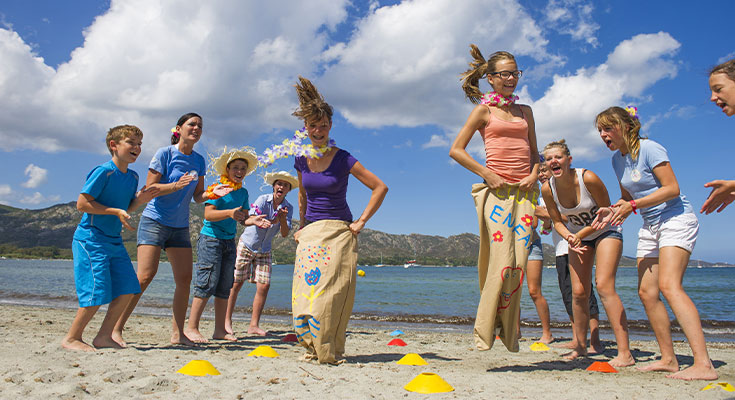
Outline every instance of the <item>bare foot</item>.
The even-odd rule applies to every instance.
[[[96,348],[107,348],[122,349],[123,347],[118,343],[110,336],[98,336],[93,339],[92,345]]]
[[[93,352],[96,350],[91,346],[81,340],[71,339],[66,337],[62,340],[61,344],[64,349],[71,350],[80,351]]]
[[[554,340],[551,334],[550,333],[547,335],[542,335],[542,336],[539,340],[539,342],[546,344],[549,344]]]
[[[627,355],[623,355],[619,354],[613,359],[608,361],[609,364],[614,367],[624,367],[631,366],[635,364],[635,360],[632,355],[633,354],[628,353]]]
[[[216,340],[220,340],[237,341],[237,337],[232,334],[225,331],[220,332],[216,331],[213,334],[212,338]]]
[[[588,355],[587,354],[586,351],[580,348],[575,348],[574,350],[568,353],[562,355],[565,359],[570,360],[574,360],[580,357],[584,357]]]
[[[190,340],[195,343],[208,343],[208,340],[200,333],[198,329],[186,328],[184,331],[185,336]]]
[[[718,374],[714,368],[711,363],[707,366],[700,366],[695,364],[685,369],[680,371],[673,374],[667,375],[667,378],[686,380],[714,380],[718,378]]]
[[[225,332],[229,334],[234,335],[234,331],[232,328],[232,326],[231,321],[226,321],[225,324]]]
[[[114,341],[119,344],[122,348],[126,348],[127,344],[124,340],[122,336],[122,332],[120,331],[113,330],[111,336]]]
[[[185,346],[194,347],[196,346],[196,343],[192,342],[186,335],[181,334],[177,332],[173,332],[170,341],[171,344],[177,345],[181,345]]]
[[[573,340],[570,341],[562,343],[557,343],[552,346],[552,347],[566,349],[572,349],[576,348],[576,342]]]
[[[604,351],[604,347],[599,341],[595,343],[590,343],[589,347],[588,348],[588,354],[592,355],[597,354],[602,354]]]
[[[656,371],[677,372],[679,371],[678,361],[674,360],[670,362],[665,362],[660,360],[644,366],[638,367],[637,366],[637,370],[644,372]]]
[[[257,326],[250,326],[248,329],[247,333],[249,334],[253,334],[261,336],[266,336],[267,332],[259,327]]]

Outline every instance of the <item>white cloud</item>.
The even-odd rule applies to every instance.
[[[431,135],[430,141],[421,146],[425,149],[427,148],[442,147],[448,147],[451,143],[447,137],[446,136],[438,135]]]
[[[47,181],[47,170],[43,168],[37,166],[33,164],[29,164],[24,171],[24,175],[29,177],[28,181],[27,181],[20,185],[27,188],[36,188]]]
[[[31,195],[22,197],[19,201],[20,203],[24,204],[37,205],[43,203],[51,203],[60,201],[60,196],[56,195],[46,196],[42,195],[40,192],[36,192]]]
[[[735,52],[732,52],[718,59],[717,63],[720,64],[726,62],[730,60],[735,59]]]
[[[14,194],[12,189],[10,185],[4,184],[0,184],[0,204],[3,204],[8,205],[14,200],[13,197]]]
[[[593,47],[597,47],[599,43],[596,34],[600,27],[594,20],[592,16],[594,9],[593,4],[580,0],[550,0],[545,9],[545,26],[562,34],[570,35],[572,39],[582,41]]]

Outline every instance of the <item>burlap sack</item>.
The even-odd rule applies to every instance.
[[[499,189],[491,190],[485,183],[472,185],[472,195],[477,209],[480,235],[480,247],[478,259],[478,270],[481,295],[474,328],[475,344],[479,350],[488,350],[492,347],[497,333],[508,350],[512,352],[518,352],[518,328],[520,301],[527,260],[532,242],[532,222],[539,193],[537,189],[529,192],[520,191],[518,185],[506,185]]]
[[[343,356],[345,348],[345,335],[354,302],[356,282],[357,238],[350,232],[348,222],[335,220],[323,220],[309,224],[301,230],[295,260],[292,289],[292,312],[295,331],[300,343],[307,349],[307,356],[316,357],[320,363],[337,363]]]

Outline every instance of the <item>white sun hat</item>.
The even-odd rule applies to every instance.
[[[226,174],[227,165],[232,161],[238,159],[242,159],[246,161],[248,166],[246,173],[246,176],[252,174],[256,169],[258,165],[257,155],[252,147],[246,146],[239,149],[227,150],[226,146],[220,156],[216,157],[210,156],[210,164],[212,169],[217,175],[217,176]]]
[[[286,171],[281,171],[273,172],[269,172],[264,175],[264,179],[265,183],[272,187],[276,180],[279,180],[285,181],[291,184],[291,189],[298,189],[299,185],[298,179]]]

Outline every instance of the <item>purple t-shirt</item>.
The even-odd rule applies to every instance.
[[[352,215],[346,200],[346,195],[350,170],[357,161],[349,152],[339,149],[325,171],[314,173],[308,167],[306,157],[302,156],[295,159],[294,168],[302,174],[302,188],[307,191],[307,206],[305,218],[313,222],[328,219],[342,220],[352,222]]]

